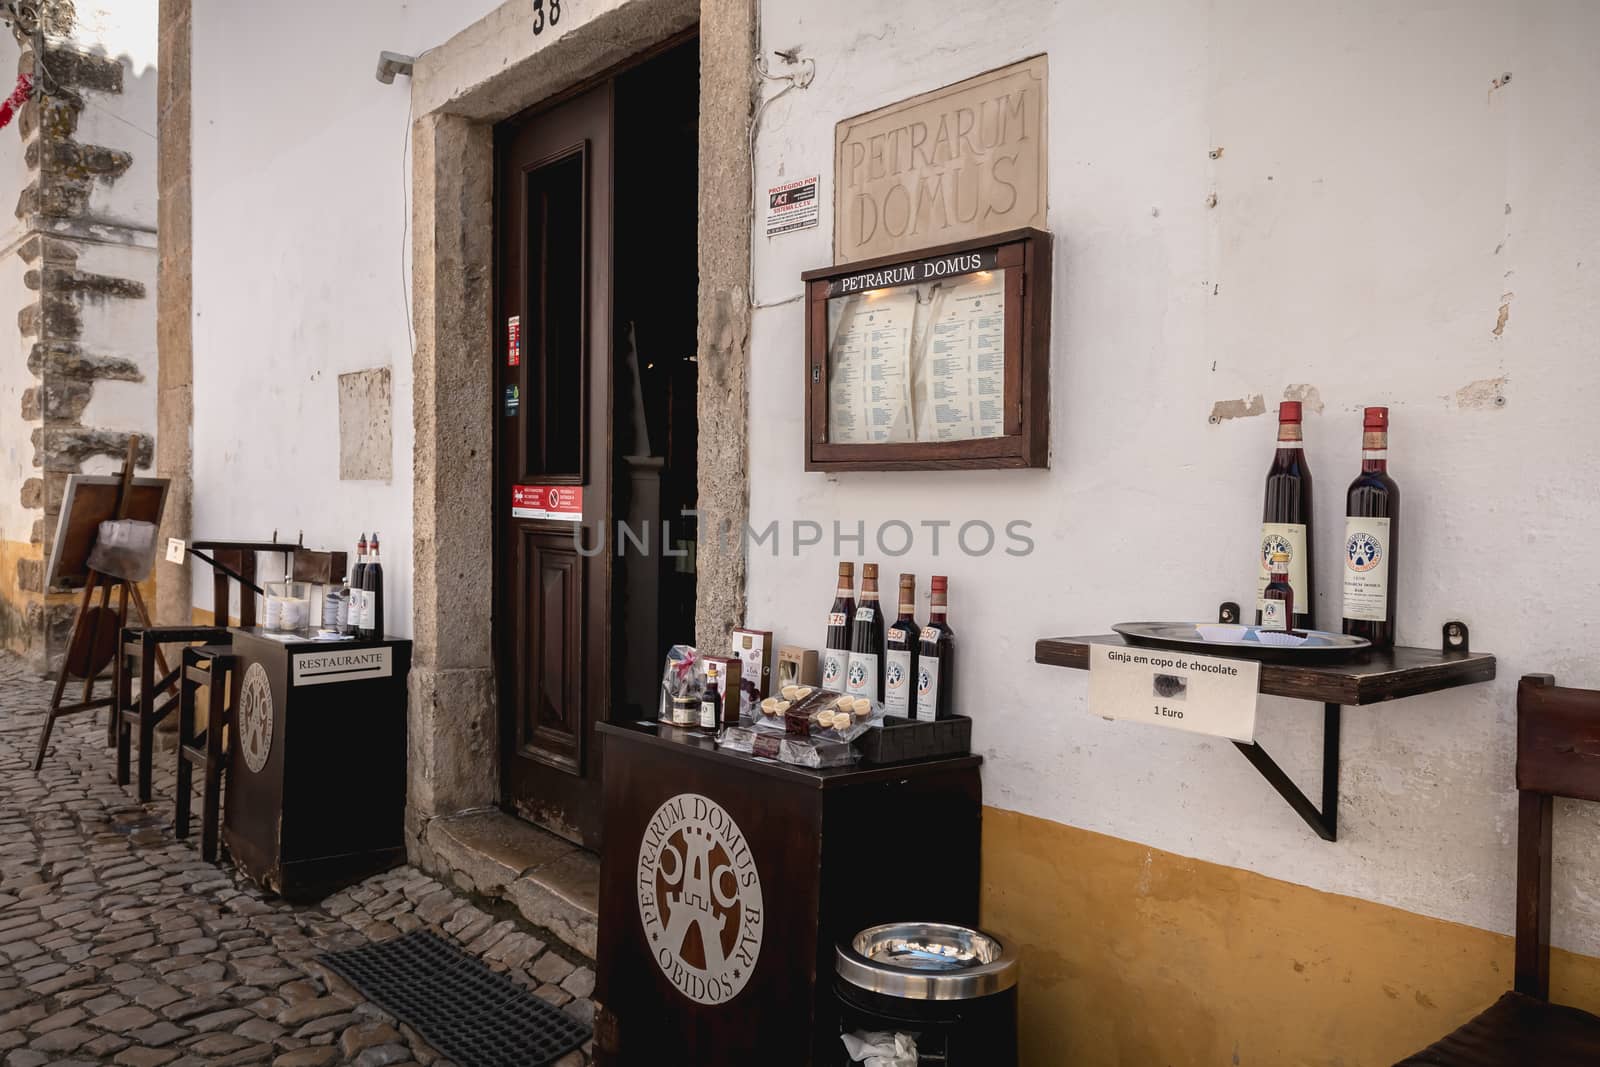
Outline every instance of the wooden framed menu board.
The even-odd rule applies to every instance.
[[[1045,231],[1027,229],[806,273],[806,471],[1043,467],[1048,465],[1051,238]]]

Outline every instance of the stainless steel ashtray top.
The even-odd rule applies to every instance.
[[[891,996],[922,1000],[961,1000],[985,996],[1011,988],[1017,982],[1018,962],[1013,951],[993,936],[963,926],[935,923],[892,923],[871,927],[858,933],[849,945],[836,945],[836,971],[841,978],[859,988]]]

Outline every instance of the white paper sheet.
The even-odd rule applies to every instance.
[[[934,288],[925,314],[926,324],[916,365],[916,439],[920,441],[960,440],[1000,436],[1004,433],[1004,273],[996,270],[941,283]]]
[[[829,441],[844,444],[875,443],[912,440],[913,426],[911,407],[911,346],[918,305],[915,287],[881,290],[829,302]]]

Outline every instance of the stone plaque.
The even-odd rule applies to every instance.
[[[1047,58],[1039,56],[840,122],[836,127],[834,228],[836,264],[896,253],[1032,226],[1046,227],[1046,114]]]

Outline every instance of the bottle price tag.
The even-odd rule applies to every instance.
[[[1090,646],[1088,704],[1089,712],[1106,718],[1144,722],[1246,742],[1253,742],[1260,668],[1258,661],[1227,659],[1156,648],[1095,644]]]

